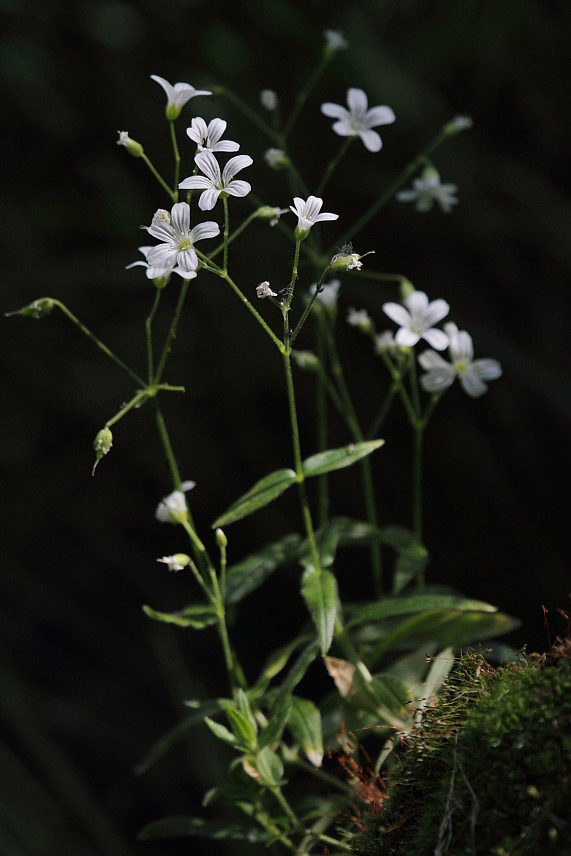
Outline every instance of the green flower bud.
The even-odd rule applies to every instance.
[[[43,318],[50,314],[55,305],[55,300],[51,298],[46,297],[44,298],[39,298],[21,309],[12,312],[6,313],[6,317],[14,315],[21,315],[27,317],[32,317],[38,319]]]
[[[113,444],[113,438],[112,433],[109,428],[105,427],[98,432],[94,441],[93,446],[96,453],[96,460],[93,467],[92,474],[93,475],[99,462],[110,450]]]
[[[400,285],[400,292],[402,301],[405,302],[408,297],[416,290],[412,283],[406,278],[402,278]]]
[[[135,157],[141,157],[144,152],[143,146],[136,141],[130,138],[128,132],[124,131],[118,131],[120,137],[116,144],[123,146],[127,149],[128,153]]]
[[[220,549],[225,549],[227,545],[227,538],[225,534],[221,528],[217,528],[215,532],[216,541],[217,545]]]

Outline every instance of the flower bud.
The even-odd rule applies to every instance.
[[[217,528],[215,532],[216,543],[219,549],[225,549],[228,543],[227,538],[224,532],[221,528]]]
[[[6,313],[6,317],[14,315],[21,315],[27,317],[32,317],[38,319],[43,318],[50,314],[55,304],[55,300],[47,297],[45,298],[40,298],[19,310]]]
[[[342,32],[338,30],[326,29],[324,33],[325,44],[324,49],[325,54],[328,58],[332,57],[341,51],[346,50],[349,46],[349,44]]]
[[[276,92],[270,89],[265,89],[260,92],[260,102],[263,107],[268,111],[273,111],[277,108],[279,101],[278,97]]]
[[[473,120],[468,116],[458,115],[444,126],[444,133],[448,136],[454,135],[463,131],[471,129],[473,126]]]
[[[119,139],[116,144],[123,146],[127,149],[128,153],[135,157],[141,157],[144,152],[143,146],[141,144],[130,138],[128,132],[124,131],[118,131],[119,135]]]
[[[311,351],[305,351],[293,350],[292,355],[298,366],[302,369],[315,372],[318,372],[320,368],[320,361],[316,354]]]
[[[286,154],[283,150],[275,148],[269,148],[264,154],[264,159],[271,168],[278,170],[284,169],[290,165],[290,161]]]
[[[406,302],[407,298],[416,290],[412,283],[406,278],[402,278],[400,283],[400,287],[401,301]]]
[[[367,311],[363,309],[360,310],[350,307],[347,313],[346,319],[349,324],[357,328],[367,334],[374,334],[374,324]]]
[[[109,428],[105,427],[98,432],[94,441],[93,446],[96,453],[96,460],[93,467],[92,474],[93,475],[99,462],[110,450],[113,444],[113,438],[112,433]]]

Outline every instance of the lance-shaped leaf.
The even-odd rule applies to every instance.
[[[275,499],[296,481],[296,473],[291,469],[281,469],[271,473],[258,482],[245,494],[232,504],[226,512],[214,521],[211,528],[215,528],[227,525],[253,513],[271,502]]]
[[[318,530],[315,534],[315,539],[320,560],[320,564],[321,568],[326,568],[331,566],[334,562],[339,540],[339,535],[337,527],[334,521],[332,521],[324,527]],[[301,546],[299,560],[304,567],[314,564],[311,548],[309,543],[306,539]]]
[[[301,536],[292,533],[277,541],[269,544],[261,550],[247,557],[237,564],[230,567],[228,571],[226,583],[226,603],[231,604],[238,602],[258,587],[279,567],[297,559],[301,542]]]
[[[381,621],[386,618],[402,615],[452,609],[478,611],[490,613],[496,612],[497,608],[487,603],[467,598],[461,595],[431,593],[388,598],[367,605],[358,609],[351,614],[350,618],[345,624],[346,629],[369,621]]]
[[[181,627],[191,627],[195,629],[202,629],[215,623],[217,619],[214,607],[210,605],[194,604],[179,611],[171,613],[161,612],[157,611],[146,605],[142,606],[144,611],[151,619],[158,621],[177,625]]]
[[[138,840],[147,840],[178,837],[197,836],[218,839],[243,840],[253,844],[266,841],[267,834],[264,830],[254,827],[249,827],[236,823],[221,821],[207,821],[202,818],[181,816],[172,816],[156,821],[145,826],[138,836]]]
[[[263,748],[279,741],[281,737],[289,717],[292,703],[290,698],[286,698],[283,704],[278,708],[272,709],[270,719],[267,726],[260,733],[257,744],[259,748]]]
[[[340,448],[327,450],[316,454],[306,459],[302,465],[305,477],[315,476],[319,475],[352,465],[353,463],[370,454],[375,450],[384,444],[384,440],[375,440],[351,444]]]
[[[309,700],[294,696],[288,720],[288,727],[296,741],[315,767],[320,767],[323,759],[323,744],[321,714],[315,704]]]
[[[278,755],[266,746],[255,756],[254,766],[258,773],[262,784],[272,787],[278,786],[282,783],[283,769],[283,764]]]
[[[251,751],[256,748],[256,731],[248,717],[238,709],[231,707],[227,709],[226,714],[233,733],[236,739],[246,750]],[[211,721],[207,722],[212,729]],[[222,738],[221,734],[216,734]],[[215,734],[217,733],[213,728]]]
[[[331,572],[324,570],[318,573],[312,565],[303,572],[301,592],[316,627],[322,655],[326,655],[331,645],[334,631],[338,605],[337,600],[337,581]]]
[[[239,748],[240,742],[231,731],[221,724],[207,717],[204,717],[204,721],[217,738],[235,748]]]

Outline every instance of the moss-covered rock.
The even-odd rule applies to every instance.
[[[571,856],[571,640],[561,642],[545,656],[523,656],[497,669],[489,665],[482,654],[470,650],[460,658],[435,706],[429,709],[403,749],[388,782],[388,795],[376,817],[371,813],[366,820],[367,829],[354,840],[354,852],[360,856],[512,856]]]

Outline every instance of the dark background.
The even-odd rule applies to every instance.
[[[344,103],[348,85],[366,89],[370,105],[390,104],[398,117],[395,125],[381,129],[385,149],[375,156],[356,143],[326,192],[324,209],[342,213],[339,224],[326,224],[326,240],[334,240],[450,117],[462,112],[474,117],[474,129],[444,144],[434,158],[444,180],[458,183],[460,202],[452,215],[417,215],[411,206],[390,202],[355,242],[374,270],[403,272],[418,288],[450,302],[454,320],[473,334],[477,355],[499,358],[505,373],[478,402],[454,388],[438,407],[426,441],[426,540],[431,556],[428,578],[492,602],[523,621],[508,642],[542,651],[548,643],[541,606],[548,608],[552,635],[564,628],[556,608],[568,608],[567,543],[569,277],[571,262],[566,58],[571,12],[565,2],[373,0],[347,3],[252,0],[229,5],[187,0],[131,3],[1,0],[0,75],[4,95],[2,309],[9,312],[44,294],[58,297],[128,362],[143,371],[143,323],[153,292],[141,270],[124,271],[144,240],[138,230],[166,200],[143,166],[115,145],[116,131],[128,129],[158,164],[170,155],[163,94],[149,74],[206,88],[218,82],[231,87],[256,109],[260,88],[277,89],[285,113],[320,55],[324,27],[341,28],[352,46],[329,67],[301,116],[293,150],[310,187],[340,142],[318,109],[322,100]],[[136,831],[149,820],[173,813],[198,813],[201,793],[224,776],[226,756],[203,729],[142,777],[132,772],[154,740],[184,714],[180,699],[225,692],[215,633],[176,632],[148,621],[140,604],[177,609],[196,596],[189,577],[168,575],[154,557],[186,548],[177,530],[154,522],[154,505],[171,487],[149,411],[136,411],[116,427],[113,451],[91,479],[92,439],[133,388],[60,313],[40,322],[17,317],[2,321],[3,572],[1,581],[0,852],[15,856],[111,856],[188,853],[194,842],[135,843]],[[167,373],[169,382],[187,384],[187,395],[162,400],[183,475],[198,482],[191,498],[199,530],[208,536],[210,522],[258,477],[291,461],[281,366],[255,324],[220,282],[202,275],[193,284]],[[305,620],[297,595],[298,571],[292,567],[246,601],[235,630],[246,669],[253,679],[269,648],[284,642]],[[366,307],[383,330],[381,302],[395,297],[395,287],[352,276],[342,284],[339,336],[347,358],[346,375],[365,423],[372,418],[386,379],[366,340],[342,322],[348,306]],[[382,522],[409,524],[410,439],[406,421],[395,411],[385,426],[386,447],[373,457]],[[193,115],[222,116],[255,163],[246,176],[265,203],[287,206],[291,200],[280,176],[266,169],[262,156],[269,143],[223,99],[201,99],[188,104],[178,126],[181,134]],[[232,258],[234,276],[249,294],[262,279],[287,282],[290,249],[260,223]],[[293,496],[229,530],[231,560],[300,525]],[[311,377],[298,375],[305,454],[314,451]],[[342,592],[368,596],[360,553],[338,569]],[[348,470],[336,475],[337,513],[363,514]],[[232,205],[234,223],[251,210],[246,199]],[[347,442],[344,428],[333,420],[332,441]],[[192,852],[228,852],[220,842]],[[176,292],[174,280],[163,300],[172,307]],[[309,331],[300,346],[312,347]]]

